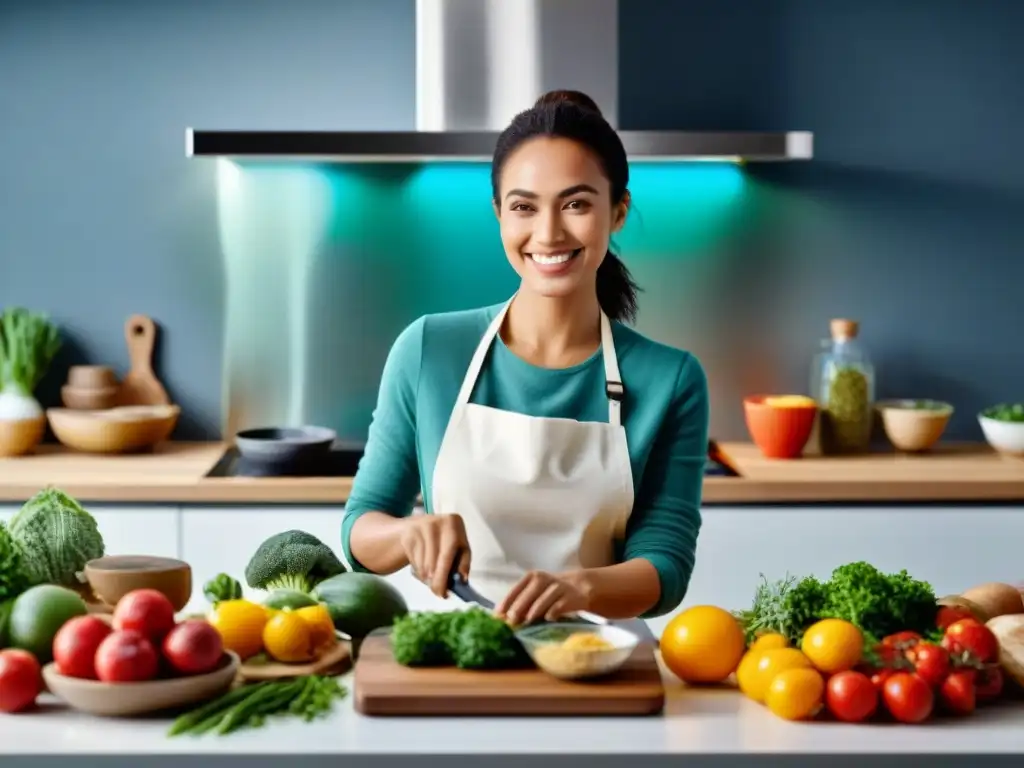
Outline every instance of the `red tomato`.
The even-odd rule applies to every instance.
[[[134,682],[150,680],[156,676],[159,666],[158,655],[151,642],[141,633],[130,630],[112,632],[101,642],[96,652],[95,665],[98,678],[104,682]]]
[[[165,595],[155,589],[138,589],[128,593],[119,600],[113,613],[113,625],[115,630],[139,632],[151,641],[159,643],[175,625],[174,606]]]
[[[189,620],[175,626],[165,638],[162,648],[164,657],[175,671],[185,675],[200,674],[211,671],[220,663],[223,653],[223,647],[221,635],[215,628],[205,621],[199,620]]]
[[[962,619],[971,619],[975,618],[973,613],[967,608],[960,606],[941,606],[937,612],[936,621],[937,628],[944,630],[953,623]]]
[[[903,650],[912,647],[922,640],[922,636],[916,632],[910,631],[902,631],[883,638],[882,642],[882,646]]]
[[[951,666],[949,654],[946,649],[932,643],[922,642],[906,651],[906,659],[912,663],[916,674],[934,687],[938,687],[949,673]]]
[[[0,711],[7,713],[21,712],[34,704],[43,686],[40,665],[34,655],[27,651],[18,649],[7,649],[0,652]]]
[[[877,709],[878,699],[878,691],[868,676],[856,671],[844,671],[829,677],[826,689],[826,704],[828,709],[837,719],[847,722],[860,722],[872,716]]]
[[[62,675],[87,679],[97,679],[95,664],[96,652],[100,644],[113,630],[106,622],[93,615],[74,617],[61,626],[54,639],[53,646],[53,654],[57,669]]]
[[[976,676],[975,687],[976,697],[979,703],[986,703],[999,697],[1002,693],[1005,679],[1001,668],[997,666],[990,666],[978,671]]]
[[[879,693],[883,693],[886,681],[895,674],[898,670],[890,669],[881,669],[872,674],[870,678],[871,682]]]
[[[943,681],[939,689],[939,697],[944,709],[953,714],[967,715],[973,712],[976,706],[975,671],[970,669],[953,670]]]
[[[886,707],[895,719],[901,722],[914,724],[923,722],[932,712],[934,705],[934,695],[928,683],[917,675],[905,672],[897,672],[884,682],[883,699]]]
[[[983,624],[975,619],[962,619],[955,622],[946,628],[942,643],[944,647],[952,653],[960,654],[966,652],[982,663],[990,663],[997,660],[999,652],[999,644],[995,635]]]

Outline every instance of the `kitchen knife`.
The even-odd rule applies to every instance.
[[[449,577],[449,589],[464,602],[476,604],[488,610],[494,610],[495,604],[475,590],[457,571],[453,571]],[[586,612],[579,612],[565,616],[557,621],[597,625],[607,625],[609,620],[597,615]],[[545,620],[533,624],[552,623]]]

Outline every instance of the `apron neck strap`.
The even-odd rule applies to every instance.
[[[618,365],[610,321],[605,313],[601,310],[601,341],[605,372],[606,388],[609,406],[609,424],[616,426],[621,426],[621,406],[625,393]],[[472,358],[457,399],[456,406],[464,405],[468,403],[491,345],[498,333],[514,296],[503,305],[484,334]]]

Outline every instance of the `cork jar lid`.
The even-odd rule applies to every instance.
[[[859,322],[848,319],[833,319],[830,323],[830,330],[833,339],[837,341],[853,339],[857,336],[859,329]]]

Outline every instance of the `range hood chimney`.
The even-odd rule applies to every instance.
[[[257,131],[224,131],[186,130],[187,156],[356,162],[490,161],[498,135],[515,114],[532,105],[542,93],[555,89],[580,90],[593,98],[611,124],[618,128],[618,0],[416,0],[416,132]],[[813,157],[813,135],[809,132],[706,132],[619,131],[631,161],[775,161],[808,160]]]

